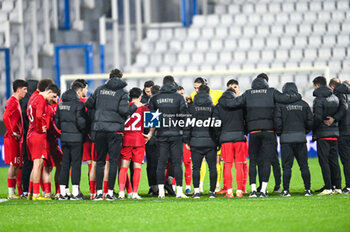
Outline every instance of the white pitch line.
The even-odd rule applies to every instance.
[[[8,201],[7,199],[0,199],[0,203]]]

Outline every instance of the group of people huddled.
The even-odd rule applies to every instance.
[[[310,131],[317,144],[317,152],[324,182],[319,195],[350,194],[350,82],[332,78],[327,86],[327,79],[321,76],[313,79],[315,97],[312,111],[293,82],[286,83],[281,92],[268,86],[268,75],[261,73],[253,81],[250,89],[241,94],[238,81],[230,79],[224,91],[210,89],[205,78],[199,77],[194,80],[194,93],[186,97],[182,86],[178,85],[172,76],[164,76],[162,86],[155,85],[153,81],[145,81],[143,90],[137,87],[131,88],[129,92],[124,89],[127,85],[120,70],[115,69],[110,72],[108,81],[99,87],[87,98],[88,82],[83,79],[74,80],[69,89],[60,96],[60,89],[50,78],[39,81],[14,80],[13,85],[13,94],[6,103],[3,118],[7,131],[5,135],[5,163],[9,165],[8,176],[8,199],[26,198],[30,200],[81,200],[85,198],[80,189],[82,160],[87,162],[91,200],[142,199],[138,193],[142,165],[146,156],[149,194],[163,198],[168,194],[178,198],[201,197],[206,167],[204,162],[208,164],[210,176],[209,198],[215,198],[217,194],[225,194],[226,198],[245,197],[248,174],[251,188],[250,197],[268,197],[267,186],[272,165],[275,178],[275,192],[280,192],[283,197],[291,196],[289,189],[294,156],[299,164],[305,188],[305,196],[312,196],[306,136]],[[281,192],[281,172],[277,149],[277,134],[280,138],[283,179],[283,191]],[[338,151],[343,165],[346,187],[341,189],[341,172],[338,160]],[[51,172],[54,166],[56,171],[54,176],[56,195],[51,192]],[[233,164],[236,170],[236,193],[233,192]],[[115,183],[118,175],[119,194],[115,193]],[[151,114],[151,121],[145,122],[145,114]],[[184,175],[186,184],[185,193],[182,187]],[[160,124],[156,127],[150,126],[156,121]],[[71,178],[72,193],[68,187]],[[257,173],[259,182],[257,187]],[[249,168],[247,160],[249,155]]]

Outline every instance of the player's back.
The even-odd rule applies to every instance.
[[[6,117],[5,115],[8,115],[8,118],[4,118],[4,122],[9,122],[11,125],[12,130],[17,133],[19,132],[21,136],[23,133],[23,122],[21,113],[21,109],[19,101],[13,96],[12,96],[6,101],[5,108],[5,113],[7,110],[9,114],[5,114],[4,113],[4,117]]]
[[[27,114],[29,121],[28,137],[32,136],[34,134],[42,134],[43,132],[42,126],[46,126],[47,123],[45,119],[46,117],[46,111],[47,105],[46,101],[43,96],[38,93],[31,97],[28,103],[27,110]]]
[[[144,136],[143,135],[144,131],[143,122],[143,117],[144,111],[148,111],[149,110],[146,106],[142,106],[137,108],[137,109],[130,117],[126,122],[125,124],[123,142],[123,146],[144,146],[145,142]],[[135,103],[129,103],[129,106],[133,104]]]

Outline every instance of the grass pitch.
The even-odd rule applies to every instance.
[[[128,199],[111,202],[104,201],[100,202],[87,201],[41,201],[11,200],[4,202],[0,202],[0,231],[113,231],[251,231],[350,231],[350,195],[340,195],[303,197],[304,188],[298,166],[295,162],[290,189],[292,197],[284,199],[277,194],[272,193],[274,185],[273,175],[271,175],[268,189],[271,194],[269,198],[263,199],[258,198],[252,199],[246,196],[242,198],[226,199],[219,195],[216,199],[209,199],[207,195],[202,195],[200,199],[175,199],[175,197],[168,197],[162,200],[147,196],[148,188],[145,165],[142,170],[142,176],[139,193],[143,196],[143,200],[132,200]],[[320,168],[317,159],[309,159],[312,186],[313,190],[320,188],[323,184]],[[7,195],[7,168],[0,168],[0,198],[5,199]],[[83,165],[81,185],[81,189],[86,196],[89,192],[87,174],[87,165]],[[208,171],[204,189],[207,194],[209,188]]]

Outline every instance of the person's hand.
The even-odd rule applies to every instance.
[[[323,124],[327,124],[325,125],[330,126],[334,123],[335,119],[333,117],[329,116],[327,116],[327,120],[322,121],[325,123]]]
[[[19,140],[20,139],[20,135],[18,133],[14,132],[13,132],[12,136],[15,137],[16,140]]]
[[[302,96],[301,100],[307,103],[308,103],[306,99],[303,97]]]
[[[42,129],[43,133],[47,133],[47,129],[46,125],[42,127]]]
[[[151,139],[152,135],[150,134],[143,134],[143,135],[145,139],[145,144],[147,144],[147,142]]]
[[[189,150],[190,150],[190,146],[187,144],[185,144],[186,149]]]
[[[185,97],[185,98],[187,102],[188,103],[192,103],[192,101],[191,97],[187,96],[189,97]]]

